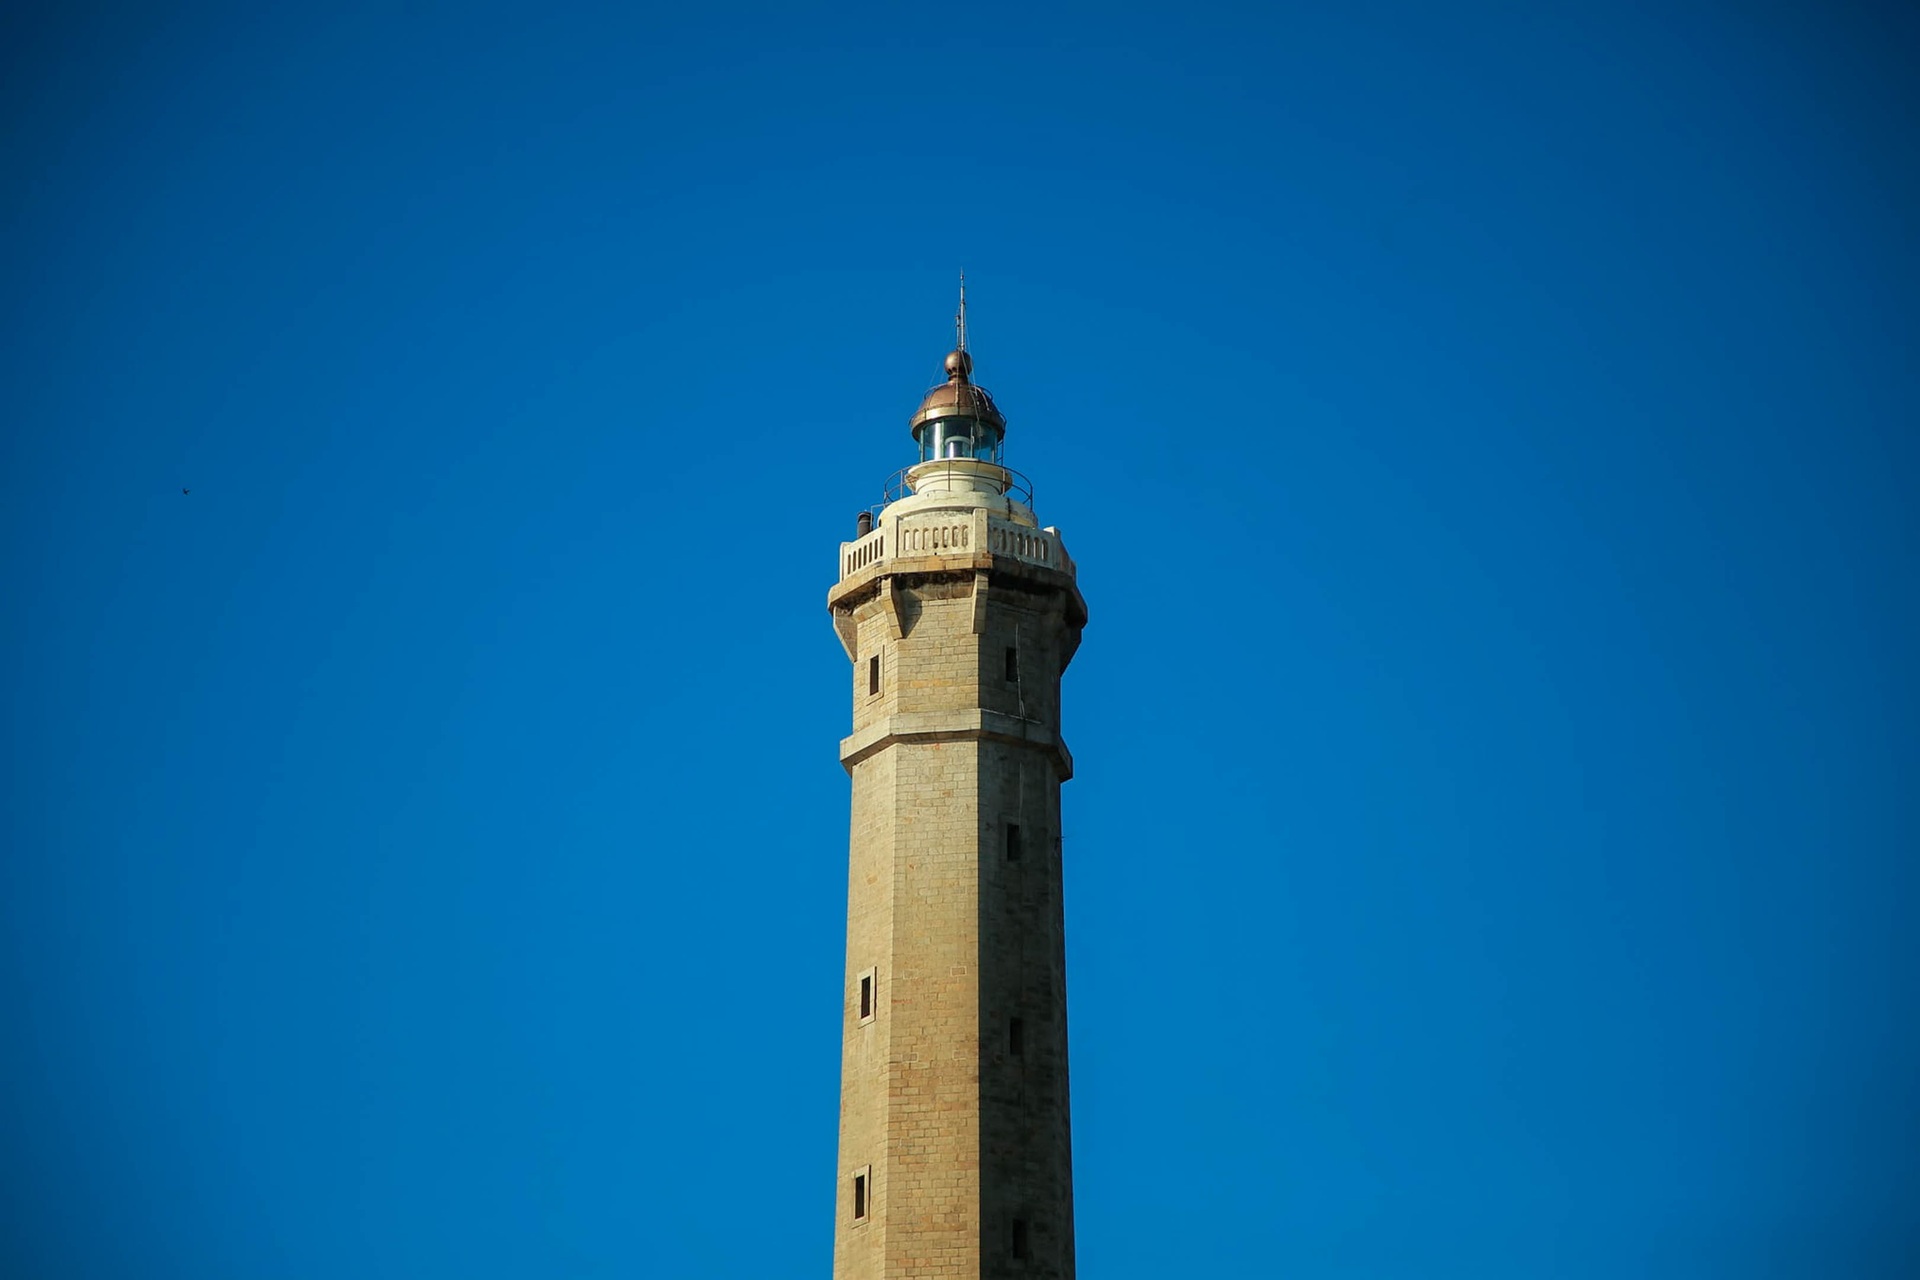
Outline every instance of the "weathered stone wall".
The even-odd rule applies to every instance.
[[[891,960],[894,915],[896,755],[883,751],[862,763],[853,774],[848,900],[847,971],[843,995],[843,1074],[840,1113],[840,1169],[836,1207],[835,1278],[847,1280],[881,1280],[885,1275],[887,1165],[886,1153],[890,1090],[890,1036],[895,1020],[884,1015],[895,977]],[[853,1224],[853,1172],[871,1164],[871,1210],[864,1223]],[[863,1023],[859,1016],[860,976],[873,968],[875,1016]],[[865,695],[864,672],[856,693],[856,707]]]
[[[982,1276],[1021,1276],[1063,1280],[1074,1275],[1059,792],[1059,777],[1051,759],[1030,747],[982,742],[979,803],[983,830],[979,868],[981,995]],[[988,706],[1011,698],[1026,713],[1056,726],[1061,629],[1058,597],[994,589],[982,659],[982,697]],[[1014,1222],[1025,1223],[1025,1260],[1012,1258]],[[1018,647],[1018,681],[1005,680],[1004,650]],[[1009,826],[1019,827],[1018,856],[1009,858]],[[1020,1024],[1019,1045],[1013,1043],[1015,1018]]]
[[[996,573],[985,560],[956,572],[897,573],[835,601],[854,670],[854,733],[843,745],[853,791],[835,1280],[955,1277],[1073,1277],[1073,1254],[1062,906],[1060,893],[1059,784],[1067,765],[1058,741],[1059,674],[1074,648],[1083,611],[1069,583]],[[853,1219],[853,1173],[871,1168],[871,1213],[862,1223]],[[877,1016],[862,1025],[858,981],[870,969],[876,974]],[[869,693],[869,660],[880,657],[880,691]],[[1009,826],[1019,827],[1018,858],[1008,858]],[[1015,679],[1008,679],[1006,649],[1017,650]],[[1018,1230],[1026,1257],[1013,1257]]]

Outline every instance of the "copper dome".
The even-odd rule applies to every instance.
[[[970,382],[971,358],[965,351],[956,351],[947,357],[945,366],[949,376],[949,382],[936,387],[927,394],[910,420],[910,428],[916,431],[924,423],[937,418],[964,417],[988,423],[1004,432],[1005,419],[988,392]]]

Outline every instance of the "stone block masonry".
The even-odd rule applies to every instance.
[[[1059,789],[1073,767],[1060,736],[1060,676],[1075,651],[1086,615],[1064,547],[1052,530],[997,534],[980,511],[941,522],[938,533],[900,538],[897,523],[842,549],[842,578],[828,601],[852,664],[853,730],[841,745],[852,788],[834,1280],[1024,1277],[1070,1280],[1074,1272]]]

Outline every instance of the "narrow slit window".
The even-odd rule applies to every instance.
[[[880,659],[877,654],[869,658],[868,671],[868,692],[870,696],[880,693]]]
[[[1005,680],[1010,683],[1017,683],[1019,679],[1019,670],[1018,651],[1017,647],[1008,646],[1005,651]]]
[[[1005,833],[1005,857],[1008,862],[1020,861],[1022,853],[1022,835],[1020,825],[1008,822]]]
[[[1010,1018],[1008,1026],[1008,1045],[1010,1057],[1022,1057],[1024,1053],[1024,1027],[1022,1018],[1016,1016]]]
[[[1027,1220],[1015,1218],[1012,1223],[1011,1250],[1013,1258],[1020,1260],[1027,1259],[1029,1251],[1029,1233]]]
[[[877,970],[869,969],[860,975],[858,985],[858,1018],[861,1023],[871,1022],[877,1013]]]
[[[869,1217],[870,1205],[869,1186],[870,1166],[854,1173],[853,1178],[853,1221],[858,1222],[864,1221]]]

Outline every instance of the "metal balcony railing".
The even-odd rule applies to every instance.
[[[901,468],[890,477],[883,488],[882,507],[913,492],[908,482],[908,472],[925,467],[916,478],[924,487],[930,482],[938,482],[949,475],[962,477],[970,483],[984,477],[971,460],[938,460]],[[999,464],[992,464],[1006,474],[1007,482],[999,491],[1028,506],[1032,506],[1032,485],[1024,474]],[[965,466],[955,466],[954,462],[963,462]]]

